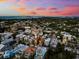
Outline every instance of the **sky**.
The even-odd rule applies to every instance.
[[[79,16],[79,0],[0,0],[0,16]]]

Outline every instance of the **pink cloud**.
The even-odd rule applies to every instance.
[[[57,10],[57,8],[55,7],[46,7],[48,8],[43,7],[34,8],[37,10],[42,10],[40,11],[45,10],[50,10],[48,11],[53,10]]]
[[[61,13],[60,11],[60,14],[65,15],[74,15],[79,14],[79,7],[77,6],[73,6],[69,7],[65,7]]]
[[[23,4],[24,3],[25,3],[29,1],[32,1],[30,0],[19,0],[18,2]]]
[[[45,10],[39,12],[37,11],[38,14],[49,16],[70,16],[75,15],[79,15],[79,7],[75,6],[74,7],[70,6],[64,8],[62,8],[64,9],[59,11],[59,10],[54,11],[50,11],[49,9],[49,11],[45,11]]]
[[[36,8],[36,10],[46,10],[46,8],[42,7],[38,7],[40,8]]]
[[[57,8],[55,7],[48,7],[48,10],[57,10]]]
[[[51,7],[43,8],[45,7],[38,7],[37,9],[37,7],[31,10],[27,10],[26,7],[15,8],[15,10],[23,14],[30,15],[28,14],[33,15],[39,15],[43,16],[41,15],[46,16],[66,16],[79,15],[79,7],[77,6],[67,6],[65,7],[61,10],[57,9],[59,8]],[[53,10],[55,11],[50,11]]]
[[[30,14],[36,15],[37,13],[33,11],[31,11]]]
[[[20,6],[25,7],[26,5],[25,6],[26,2],[31,1],[32,0],[20,0],[16,3]]]

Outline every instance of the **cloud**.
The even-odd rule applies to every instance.
[[[0,0],[0,3],[7,2],[7,0]]]
[[[7,0],[7,2],[9,2],[14,3],[18,1],[16,0]]]
[[[61,13],[60,11],[60,14],[65,15],[75,15],[79,14],[79,7],[77,6],[68,6],[70,7],[65,7]]]
[[[14,6],[10,8],[18,12],[22,15],[26,14],[26,8],[20,7],[19,7]]]
[[[21,0],[16,3],[21,6],[18,7],[15,6],[14,10],[15,10],[20,13],[21,15],[41,15],[41,16],[43,15],[43,16],[72,16],[72,15],[79,15],[79,6],[76,5],[67,5],[67,6],[62,7],[62,9],[58,7],[58,8],[57,7],[49,6],[47,7],[42,6],[42,7],[38,7],[36,6],[30,10],[28,9],[29,6],[27,6],[24,3],[26,3],[27,1],[33,1],[33,0]],[[35,1],[35,0],[34,0]]]
[[[48,8],[42,7],[38,7],[35,9],[39,11],[40,9],[41,11],[44,10],[49,10],[49,11],[53,10],[57,10],[57,8],[55,7],[46,7]]]
[[[40,8],[36,8],[36,10],[46,10],[46,8],[42,7],[38,7]]]
[[[34,15],[38,14],[34,11],[31,11],[30,14]]]
[[[36,15],[36,12],[32,10],[30,11],[26,9],[28,8],[24,7],[18,7],[18,8],[14,6],[13,9],[20,13],[20,15]]]
[[[46,9],[51,10],[57,10],[57,8],[55,7],[49,7]]]
[[[58,8],[56,11],[52,11],[48,10],[49,11],[43,10],[38,12],[38,11],[36,12],[40,15],[49,16],[68,16],[79,15],[79,7],[77,6],[66,6],[68,7],[64,7],[62,10],[58,10]],[[52,8],[52,10],[53,10],[53,9]]]
[[[21,4],[25,4],[27,2],[32,0],[18,0],[17,3]]]

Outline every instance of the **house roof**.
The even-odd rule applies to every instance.
[[[5,46],[2,44],[0,44],[0,50]]]
[[[10,42],[14,40],[11,38],[9,39],[7,39],[1,42],[3,44],[9,43]]]

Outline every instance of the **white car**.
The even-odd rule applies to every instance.
[[[44,45],[47,46],[48,46],[50,42],[50,38],[46,38],[44,42]]]

